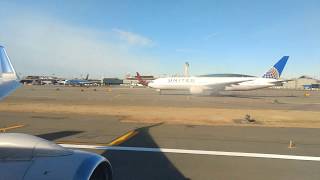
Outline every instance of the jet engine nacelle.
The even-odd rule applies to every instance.
[[[112,168],[108,160],[101,156],[96,154],[82,151],[67,149],[49,141],[31,135],[14,133],[4,133],[0,135],[0,173],[1,175],[0,180],[10,179],[11,180],[68,180],[112,180]]]
[[[193,94],[203,94],[204,92],[204,91],[203,87],[195,86],[194,86],[190,88],[190,93]]]

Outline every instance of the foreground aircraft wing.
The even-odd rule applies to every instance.
[[[11,180],[19,179],[28,180],[58,180],[62,179],[75,180],[112,180],[112,167],[108,160],[102,156],[92,153],[83,151],[68,149],[54,143],[35,136],[19,133],[0,133],[0,179]],[[0,79],[0,98],[3,98],[20,86],[17,76],[3,46],[0,46]]]
[[[14,69],[6,52],[3,46],[0,46],[0,89],[0,100],[7,96],[17,88],[20,86],[19,80]]]
[[[112,168],[110,163],[102,156],[93,153],[65,148],[50,141],[31,135],[19,133],[0,133],[0,169],[1,179],[8,180],[63,180],[112,180]]]

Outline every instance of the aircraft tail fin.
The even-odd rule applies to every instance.
[[[136,74],[136,80],[137,78],[138,82],[144,86],[148,86],[148,82],[142,79],[142,78],[138,72],[136,72],[137,76]]]
[[[0,46],[0,73],[9,74],[15,74],[15,71],[8,56],[4,47],[2,46]]]
[[[263,75],[263,78],[268,78],[279,79],[286,64],[289,58],[289,56],[283,56],[270,70]]]
[[[89,74],[87,74],[85,80],[89,80]]]

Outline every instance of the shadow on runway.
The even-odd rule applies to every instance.
[[[191,96],[194,94],[186,93],[161,93],[163,94],[158,94],[156,95],[163,96]]]
[[[106,157],[111,163],[113,167],[115,180],[189,180],[189,178],[186,178],[171,162],[164,153],[146,152],[120,151],[105,151],[102,155]],[[150,128],[156,127],[162,125],[162,123],[136,129],[135,131],[138,132],[135,136],[119,145],[117,146],[136,147],[143,147],[160,148],[153,139],[149,132]],[[62,138],[82,133],[84,131],[59,131],[55,132],[37,135],[39,137],[52,141]]]
[[[235,98],[254,99],[273,98],[291,98],[300,97],[297,95],[291,95],[279,94],[277,95],[273,94],[265,95],[257,93],[253,93],[249,95],[245,94],[241,94],[244,92],[242,91],[236,92],[238,91],[231,92],[227,92],[223,91],[214,93],[210,93],[196,94],[192,94],[189,92],[185,92],[173,91],[174,90],[167,92],[163,92],[160,94],[157,95],[170,96],[189,96],[208,97],[230,97]],[[247,92],[249,92],[248,90]]]
[[[117,180],[190,180],[186,177],[175,167],[164,153],[146,152],[120,151],[105,151],[102,155],[109,159],[113,167],[114,171],[114,179]],[[126,141],[118,146],[135,147],[143,147],[160,148],[153,139],[149,132],[150,129],[157,126],[160,126],[162,123],[136,129],[138,134],[127,141]]]
[[[294,97],[298,97],[300,96],[288,95],[264,95],[254,94],[250,95],[236,94],[220,94],[215,96],[216,97],[226,97],[237,98],[252,99],[256,99],[273,98],[287,98]]]
[[[70,136],[77,134],[79,134],[83,132],[84,131],[57,131],[59,132],[55,132],[43,134],[37,135],[39,137],[47,140],[52,141],[62,138]]]

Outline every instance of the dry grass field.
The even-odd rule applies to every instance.
[[[39,86],[24,86],[4,101],[0,103],[0,111],[5,112],[10,112],[43,113],[55,115],[67,114],[70,115],[74,114],[79,115],[116,116],[122,121],[150,123],[161,122],[172,124],[211,125],[256,126],[289,127],[297,127],[320,128],[320,97],[319,92],[312,92],[311,96],[307,98],[303,96],[303,92],[298,91],[278,90],[265,90],[224,95],[217,97],[194,96],[177,94],[158,95],[153,89],[139,88],[94,88]],[[255,121],[255,123],[244,123],[243,119],[248,113]]]

